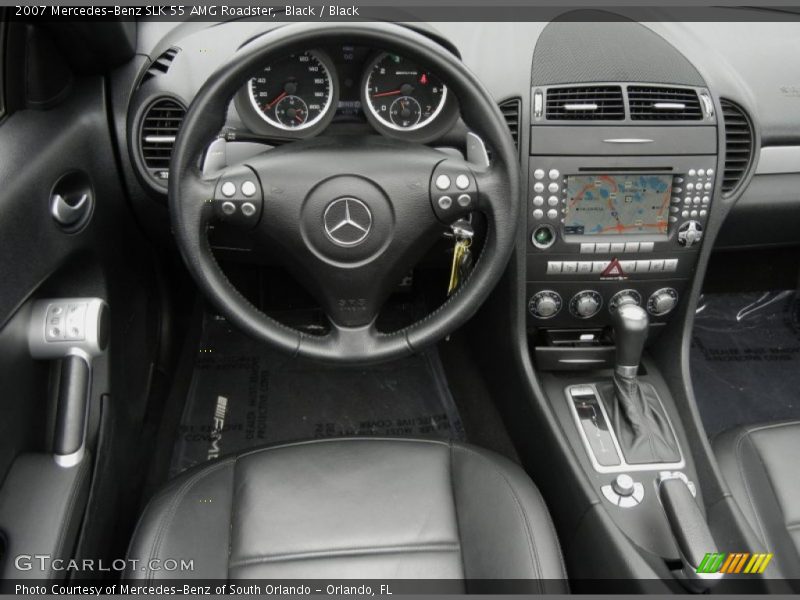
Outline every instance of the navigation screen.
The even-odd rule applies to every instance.
[[[566,191],[567,202],[565,221],[565,234],[570,235],[619,235],[636,234],[667,235],[672,179],[671,175],[636,174],[632,175],[590,175],[568,176]]]

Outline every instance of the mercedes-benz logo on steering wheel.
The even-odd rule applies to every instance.
[[[355,246],[363,242],[369,234],[372,224],[372,214],[365,203],[355,198],[349,197],[343,197],[335,200],[329,204],[325,210],[323,217],[325,232],[330,240],[337,245],[346,247]]]

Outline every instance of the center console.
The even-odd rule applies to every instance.
[[[537,364],[546,369],[610,366],[611,353],[605,341],[614,312],[622,305],[630,303],[642,306],[649,314],[654,331],[668,322],[692,279],[712,204],[716,175],[716,132],[712,113],[695,126],[651,127],[533,126],[527,201],[527,294],[529,330],[535,332]]]

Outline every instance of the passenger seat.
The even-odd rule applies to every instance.
[[[772,561],[780,567],[772,573],[787,579],[800,580],[800,421],[785,421],[768,424],[743,426],[726,432],[715,439],[713,447],[723,474],[735,499],[755,533],[764,545],[764,550],[774,553]],[[764,576],[771,576],[768,570]]]

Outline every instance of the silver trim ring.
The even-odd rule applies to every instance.
[[[360,200],[350,197],[343,197],[333,201],[327,206],[323,215],[323,224],[326,235],[334,244],[344,247],[350,247],[357,246],[365,240],[371,231],[372,223],[372,214],[367,205]]]

